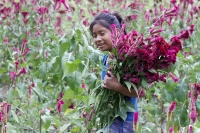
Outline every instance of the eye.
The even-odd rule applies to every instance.
[[[100,35],[103,36],[106,34],[103,32],[101,32]]]
[[[96,34],[93,34],[92,37],[95,38],[96,38]]]

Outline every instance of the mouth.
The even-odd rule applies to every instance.
[[[98,44],[97,47],[98,49],[102,49],[105,44]]]

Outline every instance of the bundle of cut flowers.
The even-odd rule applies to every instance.
[[[121,32],[117,29],[115,24],[111,25],[112,33],[111,37],[113,44],[112,52],[110,52],[109,61],[109,66],[108,70],[112,72],[116,76],[118,80],[122,85],[126,86],[129,91],[134,91],[138,94],[140,88],[147,89],[148,84],[151,84],[160,81],[166,82],[166,78],[170,72],[170,68],[176,63],[176,57],[178,52],[182,50],[182,41],[188,39],[190,35],[189,30],[184,30],[178,35],[171,37],[168,42],[163,36],[159,35],[166,30],[161,27],[159,30],[154,24],[154,28],[149,29],[148,35],[141,34],[134,30],[133,30],[127,34],[124,34],[125,25],[122,25]],[[116,117],[121,117],[124,121],[127,116],[127,112],[135,112],[133,105],[126,99],[127,97],[115,91],[110,90],[99,87],[95,91],[96,100],[94,105],[95,109],[94,121],[100,120],[99,123],[101,128],[109,125],[113,122]],[[160,17],[157,21],[163,20],[164,17]],[[166,17],[166,11],[165,13],[165,19]]]

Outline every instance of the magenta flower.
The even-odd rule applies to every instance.
[[[61,4],[62,2],[66,9],[66,11],[70,12],[70,9],[68,5],[67,5],[65,0],[60,0]]]
[[[169,112],[173,112],[176,107],[176,102],[171,102],[171,104],[168,110]]]
[[[22,15],[25,20],[28,15],[28,12],[21,12]]]
[[[18,70],[19,62],[17,60],[15,63],[15,70],[17,71]]]
[[[169,130],[169,133],[174,133],[174,126],[171,126]]]
[[[85,90],[86,86],[83,82],[82,84],[82,88],[84,88]]]
[[[194,32],[194,24],[192,24],[191,26],[190,24],[190,29],[189,30],[191,34]]]
[[[62,105],[66,103],[61,99],[57,101],[57,109],[61,117],[61,115]]]
[[[167,75],[170,77],[175,81],[173,82],[178,82],[178,78],[172,73],[171,72]]]
[[[23,56],[25,56],[30,50],[28,47],[22,55]]]
[[[187,30],[185,31],[177,37],[179,37],[179,39],[188,39],[189,37],[189,31]]]
[[[196,120],[198,116],[198,111],[194,110],[193,109],[190,113],[190,116],[189,116],[193,123],[195,123]]]
[[[134,112],[133,119],[133,127],[134,131],[137,131],[138,127],[138,117],[139,113],[138,112]]]
[[[8,45],[9,44],[8,37],[5,37],[4,42],[4,43]]]
[[[72,101],[71,104],[68,108],[70,109],[74,109],[74,103]]]
[[[25,39],[23,39],[22,44],[21,53],[23,53],[27,44],[27,40]]]
[[[43,15],[47,13],[48,13],[48,8],[43,6],[39,7],[38,7],[36,12],[39,14]]]
[[[88,121],[91,121],[92,119],[92,117],[95,111],[93,108],[90,112],[90,114],[88,118]]]
[[[139,87],[138,92],[139,97],[144,97],[146,94],[146,90],[142,88],[140,88]]]
[[[138,112],[134,112],[133,120],[135,124],[136,123],[138,122],[138,118],[139,114]]]
[[[26,74],[26,69],[24,68],[22,68],[18,74],[15,76],[20,76],[22,74]]]
[[[11,71],[10,70],[10,75],[11,81],[14,81],[16,77],[16,73]]]
[[[193,133],[193,128],[190,124],[189,129],[189,133]]]

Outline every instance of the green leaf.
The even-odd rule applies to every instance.
[[[200,99],[198,97],[195,103],[197,110],[200,111]]]
[[[131,92],[131,83],[129,82],[123,82],[125,83],[127,88],[128,88],[129,92]]]
[[[66,80],[68,85],[69,85],[70,89],[72,89],[77,95],[78,91],[78,90],[81,86],[81,73],[76,71],[70,74],[65,77]]]
[[[176,88],[174,89],[172,94],[174,95],[172,96],[180,102],[184,102],[186,99],[186,94],[180,86],[176,86],[178,87],[174,87]]]
[[[146,79],[142,78],[142,83],[141,81],[142,87],[146,88],[148,84]]]
[[[2,74],[8,71],[7,70],[6,68],[1,68],[0,70],[0,74]]]
[[[19,120],[16,114],[12,109],[11,112],[11,113],[14,119],[18,124],[19,122]]]
[[[176,110],[176,116],[177,114],[180,120],[180,123],[181,127],[184,127],[188,125],[189,123],[188,118],[188,114],[186,106],[184,106],[180,107],[180,108]]]
[[[45,116],[41,116],[42,121],[44,122],[45,128],[46,130],[50,127],[51,123],[51,116],[43,115]]]
[[[91,89],[94,89],[96,84],[97,78],[97,76],[93,73],[89,74],[88,74],[85,79],[85,82],[87,86]]]
[[[63,78],[67,75],[72,73],[73,72],[77,70],[77,68],[81,62],[81,61],[77,59],[78,60],[74,60],[73,62],[70,61],[66,62],[64,69],[64,73]]]
[[[40,77],[44,80],[46,76],[47,68],[47,63],[46,62],[42,62],[39,68],[40,73]]]
[[[48,66],[49,71],[51,71],[51,70],[56,73],[59,69],[61,67],[60,64],[60,60],[61,62],[60,57],[56,56],[57,57],[53,57],[49,63]]]
[[[64,132],[71,124],[65,124],[60,128],[60,132]]]
[[[66,62],[73,61],[75,60],[75,58],[72,53],[73,52],[69,53],[70,52],[66,51],[63,56],[61,60],[62,64],[62,68],[64,69]]]
[[[165,89],[162,89],[161,93],[163,101],[165,102],[169,102],[170,103],[173,99],[173,98],[172,94]]]
[[[70,42],[63,42],[65,43],[61,43],[60,46],[59,51],[60,49],[59,53],[59,56],[62,57],[65,52],[70,48]]]
[[[157,73],[154,69],[150,69],[149,72],[153,73]]]

